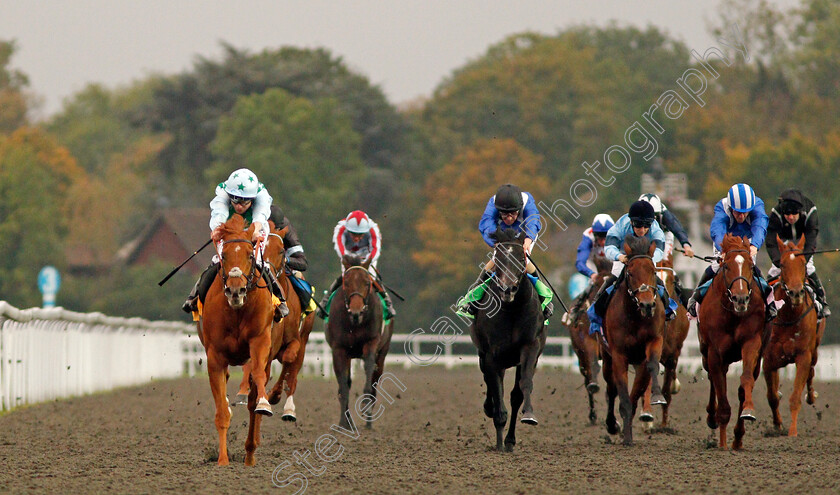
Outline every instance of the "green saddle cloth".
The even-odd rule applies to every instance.
[[[463,297],[458,301],[456,313],[467,318],[474,319],[474,316],[468,313],[464,310],[468,304],[480,301],[483,297],[490,279],[476,286],[472,289]],[[536,290],[541,301],[541,310],[544,310],[546,306],[550,303],[553,298],[553,293],[547,285],[536,277],[529,274],[528,278],[533,283]],[[548,325],[548,319],[544,322]]]
[[[389,324],[393,316],[387,308],[384,297],[381,294],[377,293],[379,299],[382,306],[383,316],[383,320],[384,324]],[[324,322],[328,324],[331,304],[334,297],[338,290],[332,292],[330,296],[324,309],[326,313],[326,317],[324,318]]]

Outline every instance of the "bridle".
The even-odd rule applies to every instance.
[[[654,272],[656,267],[652,257],[648,255],[634,255],[628,259],[626,271],[627,284],[627,292],[633,300],[637,306],[641,306],[641,303],[638,298],[638,294],[645,292],[652,292],[655,299],[656,295],[656,284],[652,286],[644,283],[634,289],[629,282],[632,277],[632,273],[629,268],[629,263],[636,259],[648,259],[654,266]]]
[[[362,313],[366,312],[368,307],[368,299],[373,285],[372,278],[367,269],[361,266],[351,266],[346,269],[342,278],[342,288],[344,295],[345,308],[350,312],[350,300],[355,296],[361,297],[364,303],[362,310]],[[367,276],[367,286],[364,293],[356,291],[348,294],[345,284],[347,273],[353,270],[362,270]]]
[[[743,280],[748,289],[747,296],[747,301],[749,301],[752,295],[752,273],[750,273],[750,280],[739,273],[739,275],[727,283],[726,273],[729,269],[728,265],[729,261],[724,261],[721,265],[722,277],[727,290],[727,297],[732,304],[735,305],[739,303],[735,300],[735,296],[731,290],[732,286],[740,280]],[[726,252],[727,256],[730,253],[747,253],[748,258],[749,256],[750,250],[738,249],[736,250],[731,250]]]
[[[514,259],[512,255],[503,254],[502,258],[516,262],[517,261],[521,261],[521,265],[512,267],[518,272],[512,274],[513,270],[509,270],[509,266],[496,262],[499,253],[500,247],[509,246],[507,245],[523,247],[521,243],[513,242],[502,242],[495,245],[493,258],[494,264],[497,270],[500,269],[504,270],[506,274],[513,275],[512,278],[518,282],[522,277],[525,272],[527,264],[527,258],[520,259]],[[502,290],[505,291],[511,290],[514,292],[518,289],[518,285],[511,287],[502,287],[498,277],[494,277],[496,285]]]
[[[779,276],[779,283],[781,287],[784,291],[786,295],[792,299],[797,296],[802,296],[801,292],[797,293],[789,289],[787,285],[783,276],[784,270],[782,272]],[[786,255],[790,253],[799,253],[793,256],[797,256],[802,255],[803,250],[797,249],[793,249],[786,252]],[[803,279],[803,287],[802,292],[808,292],[805,288],[806,283]],[[784,257],[783,256],[779,263],[781,264],[785,262]]]
[[[229,276],[238,277],[243,276],[242,270],[237,266],[232,269],[228,273],[224,268],[224,257],[223,252],[225,244],[242,243],[248,244],[251,248],[249,255],[249,258],[251,262],[250,272],[246,277],[246,292],[254,288],[255,284],[256,262],[255,251],[256,247],[252,241],[245,239],[234,239],[227,241],[222,241],[222,246],[220,246],[219,254],[220,264],[222,267],[221,273],[223,281],[224,289],[228,288],[227,283]]]
[[[275,278],[279,277],[279,269],[264,256],[263,257],[263,263],[269,266],[270,269]],[[269,237],[273,236],[280,240],[282,246],[283,241],[282,237],[278,234],[272,232],[268,234]],[[283,249],[284,254],[286,249]],[[284,256],[285,258],[285,253]]]

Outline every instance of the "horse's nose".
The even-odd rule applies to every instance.
[[[644,302],[640,303],[640,308],[643,316],[648,317],[653,317],[655,310],[655,301],[653,302]]]

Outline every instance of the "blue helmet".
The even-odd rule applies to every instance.
[[[614,224],[614,222],[610,215],[601,213],[595,216],[592,225],[592,231],[596,233],[606,233]]]
[[[750,212],[755,207],[756,201],[754,190],[749,185],[742,183],[738,183],[731,187],[728,193],[728,199],[730,207],[735,211],[742,213]]]

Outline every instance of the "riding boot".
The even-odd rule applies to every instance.
[[[266,269],[262,271],[269,283],[272,294],[280,300],[280,304],[275,307],[273,320],[278,323],[281,319],[289,314],[289,310],[286,304],[286,300],[281,287],[278,281],[271,270]]]
[[[327,318],[329,310],[327,306],[329,302],[330,297],[340,286],[342,282],[342,275],[339,275],[332,284],[329,289],[324,292],[324,296],[320,302],[319,307],[316,313],[319,318],[323,319]]]
[[[762,297],[765,302],[765,320],[769,322],[777,316],[778,310],[774,301],[772,300],[768,303],[767,301],[773,289],[769,285],[763,277],[760,269],[757,265],[753,265],[753,274],[762,291]]]
[[[808,277],[814,289],[817,299],[821,306],[819,314],[819,318],[825,318],[831,315],[830,309],[828,307],[826,300],[826,296],[824,288],[816,272],[815,272],[808,276]]]
[[[677,297],[684,307],[687,307],[688,301],[684,293],[683,287],[682,287],[680,279],[676,272],[673,272],[674,282],[674,286]]]
[[[396,312],[394,308],[392,300],[389,293],[384,288],[380,293],[378,290],[378,294],[383,298],[385,305],[386,312],[389,313],[391,318],[396,317]]]
[[[586,299],[588,291],[584,290],[583,292],[576,297],[574,301],[571,309],[567,313],[562,316],[561,322],[568,326],[574,323]]]
[[[182,306],[182,310],[188,313],[197,311],[197,304],[199,300],[204,301],[207,293],[213,281],[218,273],[219,265],[218,263],[211,263],[202,273],[194,286],[185,302]]]
[[[702,296],[700,293],[700,289],[703,285],[714,277],[715,273],[711,267],[707,267],[691,296],[687,302],[687,311],[691,316],[695,318],[697,317],[696,304],[702,301]]]
[[[459,312],[465,313],[474,317],[477,311],[477,308],[474,301],[465,301],[458,309]],[[492,273],[484,270],[482,270],[480,274],[477,282],[470,290],[467,294],[468,296],[474,289],[474,288],[482,284],[486,281],[491,277]],[[465,295],[464,300],[468,299]]]
[[[656,277],[657,287],[657,291],[663,303],[663,308],[665,313],[665,317],[666,321],[670,321],[676,318],[676,313],[670,309],[670,300],[671,298],[662,280],[658,276]]]
[[[613,285],[619,277],[611,274],[605,278],[603,283],[595,297],[593,305],[595,307],[595,311],[597,315],[603,318],[606,307],[606,301],[608,298],[607,289]]]

